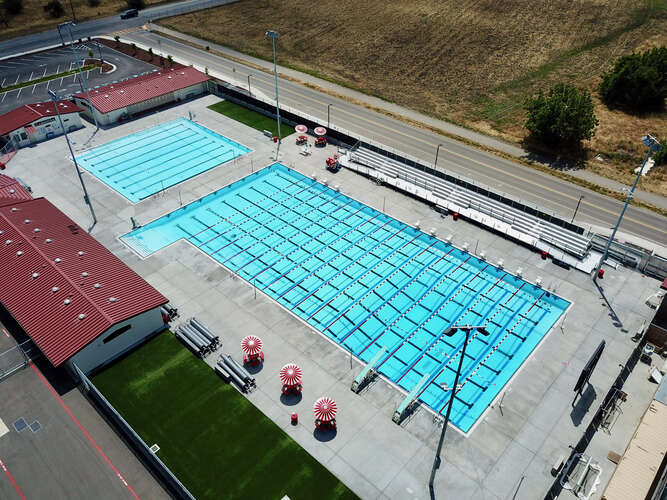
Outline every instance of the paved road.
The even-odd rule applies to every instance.
[[[138,17],[126,20],[121,20],[118,15],[82,22],[73,29],[73,35],[75,39],[118,31],[143,25],[149,20],[154,20],[203,9],[232,3],[239,0],[188,0],[181,2],[152,7],[141,11]],[[15,54],[26,52],[61,43],[57,30],[54,29],[47,31],[0,42],[0,58]]]
[[[76,58],[82,63],[88,56],[89,50],[94,50],[95,57],[99,57],[99,46],[89,42],[75,45],[74,55],[69,46],[38,53],[0,61],[0,85],[7,86],[63,72],[76,68]],[[78,74],[75,74],[7,92],[0,93],[0,114],[7,112],[23,104],[49,100],[48,90],[54,90],[62,96],[68,96],[81,90]],[[101,45],[103,59],[117,67],[113,72],[103,73],[98,69],[87,71],[84,75],[88,86],[91,88],[157,69],[154,65],[138,60],[106,46]]]
[[[577,213],[576,220],[599,231],[609,230],[614,224],[622,207],[620,202],[526,167],[430,132],[416,128],[384,115],[330,96],[291,81],[279,79],[280,104],[297,108],[318,118],[327,126],[327,105],[332,104],[330,109],[331,125],[335,125],[423,160],[433,163],[437,146],[441,144],[437,165],[453,174],[463,176],[551,212],[571,217],[581,195],[585,196]],[[176,60],[205,67],[239,85],[247,88],[247,78],[250,74],[251,90],[269,96],[274,94],[273,77],[269,74],[146,31],[138,31],[124,37],[138,43],[158,48],[157,39],[161,40],[162,50],[173,55]],[[651,212],[630,206],[622,224],[621,231],[667,247],[667,219]]]

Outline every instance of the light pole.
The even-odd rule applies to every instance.
[[[264,34],[272,39],[273,52],[275,85],[276,101],[277,127],[278,127],[278,142],[281,143],[280,120],[279,104],[278,85],[277,71],[276,52],[276,42],[280,35],[277,31],[269,30]]]
[[[660,142],[654,137],[648,134],[640,139],[649,148],[632,187],[627,196],[625,203],[610,237],[606,245],[602,256],[593,276],[593,280],[595,281],[602,266],[608,255],[609,249],[620,225],[625,212],[633,196],[635,190],[644,168],[652,152],[660,150],[661,146]]]
[[[332,105],[331,103],[327,105],[327,128],[331,127],[330,126],[330,109],[333,104]]]
[[[584,195],[581,195],[576,206],[571,222],[571,224],[573,223],[577,213],[582,200],[584,199]]]
[[[438,144],[437,146],[435,160],[434,165],[434,169],[437,170],[437,164],[439,152],[440,147],[444,145],[442,144]]]
[[[71,45],[72,51],[78,70],[80,78],[80,83],[82,88],[82,92],[86,93],[89,109],[93,118],[97,130],[99,127],[95,113],[94,106],[93,106],[83,73],[81,67],[80,62],[75,52],[72,31],[72,26],[76,25],[72,22],[66,22],[58,25],[59,32],[61,26],[67,26],[70,38]]]
[[[247,75],[248,87],[248,94],[251,95],[252,95],[251,92],[250,81],[251,75],[249,74]]]
[[[105,64],[104,63],[102,55],[101,46],[102,44],[98,42],[96,42],[98,48],[100,60],[101,65]]]
[[[441,461],[441,450],[443,445],[450,416],[457,389],[466,349],[471,331],[476,330],[483,335],[488,336],[489,333],[484,326],[472,326],[467,324],[463,325],[455,325],[447,328],[442,334],[451,338],[459,329],[465,332],[465,337],[458,366],[455,377],[454,383],[451,390],[451,394],[436,453],[429,481],[429,490],[432,498],[434,498],[434,481],[436,470],[440,467]]]
[[[61,128],[62,128],[72,159],[84,193],[84,201],[89,207],[93,220],[91,228],[94,227],[97,222],[96,216],[92,205],[79,167],[74,154],[69,140],[67,131],[65,128],[59,109],[58,102],[60,98],[53,90],[49,90],[49,94],[54,104]]]

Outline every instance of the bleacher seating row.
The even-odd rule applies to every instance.
[[[589,236],[581,235],[545,220],[448,181],[381,155],[367,148],[360,147],[349,154],[348,158],[353,162],[373,169],[387,178],[400,179],[431,192],[438,199],[437,204],[449,209],[456,206],[461,210],[471,210],[506,224],[515,231],[544,242],[551,246],[556,247],[580,259],[584,258],[588,253],[591,244]]]

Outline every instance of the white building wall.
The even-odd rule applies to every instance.
[[[98,337],[75,355],[68,361],[74,363],[86,374],[108,363],[137,345],[143,341],[149,336],[165,327],[159,307],[136,316],[124,322],[118,323]],[[131,325],[130,329],[111,340],[105,343],[106,338],[126,325]]]
[[[29,125],[35,127],[35,132],[29,135],[24,126],[12,132],[5,137],[13,138],[17,147],[23,147],[46,140],[51,133],[53,137],[62,135],[63,131],[57,116],[51,117],[44,117],[34,121]],[[81,119],[78,112],[61,114],[65,128],[68,132],[82,127]]]

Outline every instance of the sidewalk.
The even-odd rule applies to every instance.
[[[517,158],[539,161],[534,154],[520,147],[455,124],[425,115],[379,98],[288,68],[278,65],[278,72],[289,77],[321,88],[325,90],[361,103],[368,107],[378,109],[409,120],[415,121],[440,130],[444,132],[491,149],[496,150]],[[216,51],[227,56],[245,61],[252,65],[260,67],[272,73],[272,63],[268,61],[247,55],[227,47],[151,23],[149,27],[150,31],[163,33],[202,46],[207,45]],[[569,171],[571,175],[619,192],[626,185],[585,170]],[[667,210],[667,198],[653,193],[636,190],[634,197],[663,209]]]

